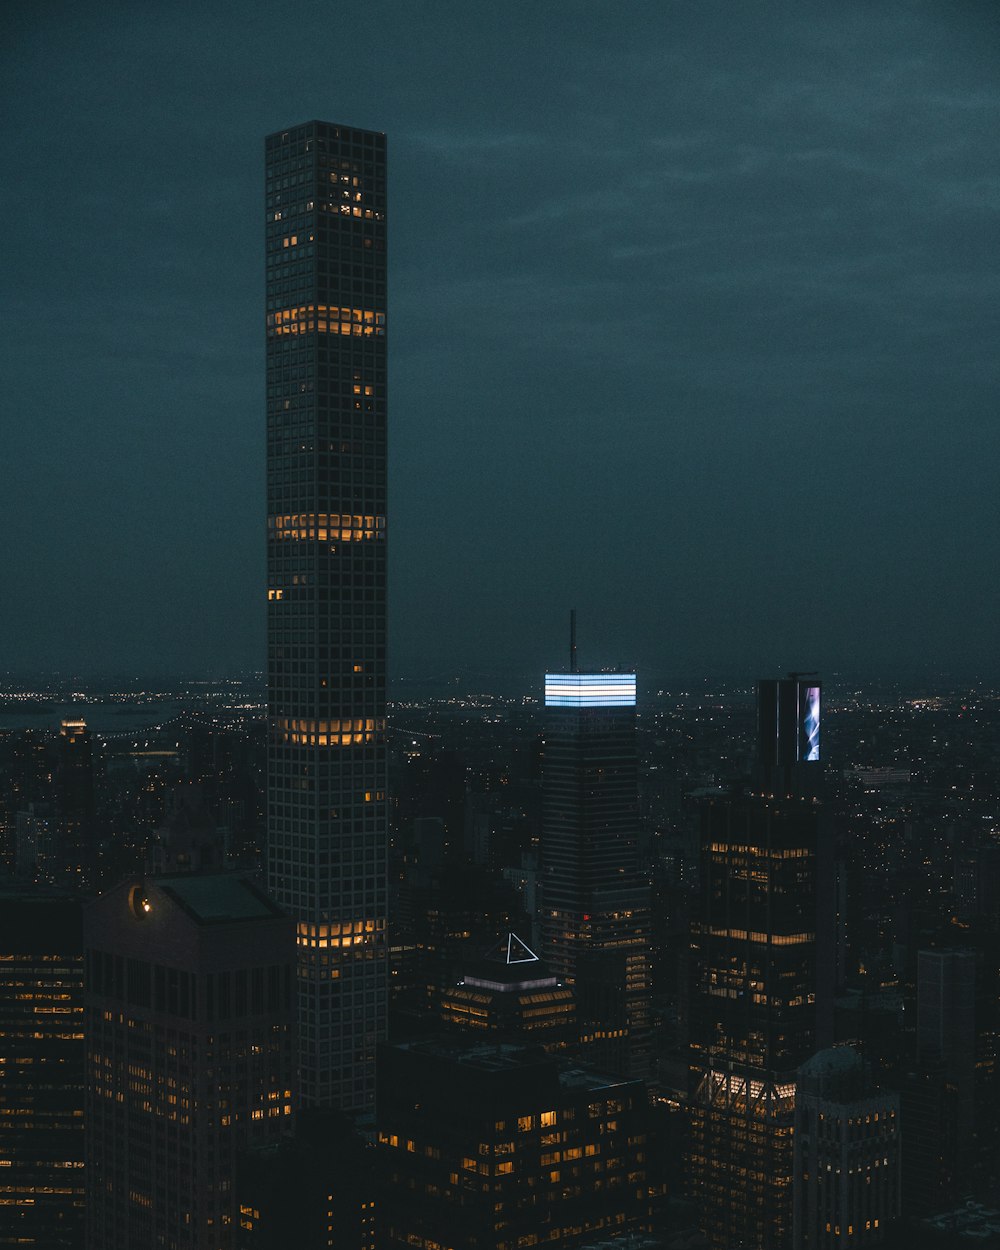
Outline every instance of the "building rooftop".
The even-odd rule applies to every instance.
[[[800,1074],[804,1076],[845,1075],[863,1069],[863,1061],[861,1055],[850,1046],[841,1046],[827,1049],[818,1052],[801,1065]]]
[[[464,985],[496,992],[522,992],[527,990],[554,987],[558,984],[557,979],[535,952],[530,949],[524,941],[511,931],[496,945],[474,963],[464,977]]]
[[[238,874],[217,873],[213,874],[188,874],[154,878],[155,885],[175,901],[196,920],[202,923],[213,923],[285,916],[284,912],[250,881]]]
[[[629,1078],[621,1077],[582,1068],[574,1068],[560,1071],[559,1076],[560,1085],[565,1089],[584,1090],[600,1090],[635,1083]]]

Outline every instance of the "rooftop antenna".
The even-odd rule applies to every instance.
[[[576,634],[576,610],[574,607],[570,612],[570,672],[574,674],[578,672]]]

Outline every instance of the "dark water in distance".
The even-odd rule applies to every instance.
[[[42,732],[59,730],[62,719],[83,719],[90,729],[100,734],[113,734],[136,731],[160,725],[180,715],[185,710],[198,708],[198,704],[191,700],[167,700],[154,702],[102,701],[76,701],[69,703],[27,703],[0,700],[0,730],[36,729]]]

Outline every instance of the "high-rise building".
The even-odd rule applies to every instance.
[[[300,1066],[303,1103],[358,1111],[373,1108],[375,1044],[385,1034],[387,1009],[386,893],[387,889],[386,711],[386,139],[380,134],[314,121],[275,133],[266,139],[268,707],[268,882],[273,896],[295,916],[298,925]]]
[[[385,1047],[381,1060],[378,1123],[382,1183],[378,1245],[384,1250],[443,1247],[507,1250],[536,1246],[578,1247],[598,1236],[620,1235],[649,1228],[648,1103],[644,1083],[563,1067],[539,1049],[487,1043],[473,1045],[428,1041]]]
[[[84,1094],[83,947],[80,899],[33,887],[0,892],[0,1246],[24,1246],[47,1250],[80,1246],[83,1232],[84,1180]]]
[[[190,1250],[233,1250],[239,1217],[233,1183],[239,1151],[278,1138],[291,1122],[295,1084],[295,988],[294,921],[249,881],[235,874],[189,874],[125,882],[90,902],[85,911],[86,1152],[87,1250],[133,1250],[138,1246],[173,1246]]]
[[[0,732],[0,869],[14,870],[17,856],[17,842],[16,833],[18,813],[29,809],[34,804],[47,804],[51,798],[52,782],[52,764],[45,736],[36,730]]]
[[[883,1245],[891,1223],[900,1217],[901,1181],[899,1095],[876,1088],[859,1053],[848,1046],[820,1051],[799,1068],[794,1129],[794,1193],[793,1250],[833,1250],[837,1247],[862,1247]]]
[[[59,828],[58,871],[68,884],[81,888],[91,882],[96,868],[96,817],[93,736],[82,718],[62,719],[57,746],[57,812]]]
[[[932,1062],[937,1058],[943,1062],[948,1082],[953,1087],[958,1117],[957,1128],[966,1156],[971,1149],[976,1123],[977,1038],[976,1033],[976,975],[977,953],[970,949],[924,949],[917,953],[917,1034],[919,1058]]]
[[[546,674],[543,763],[542,902],[543,957],[555,975],[575,988],[582,1037],[591,1063],[632,1076],[647,1076],[650,1062],[649,1004],[650,888],[639,872],[635,673]]]
[[[356,1126],[342,1113],[314,1108],[298,1114],[294,1133],[244,1152],[237,1164],[236,1196],[239,1214],[238,1250],[339,1250],[375,1250],[376,1198],[375,1146],[356,1131]]]
[[[690,1181],[703,1215],[703,1228],[713,1247],[781,1250],[790,1245],[792,1232],[793,1123],[797,1068],[815,1051],[817,914],[816,863],[819,831],[815,773],[819,766],[819,687],[786,690],[799,684],[795,677],[787,682],[761,682],[758,693],[759,731],[756,777],[752,783],[703,802],[699,913],[692,925],[690,1025]]]

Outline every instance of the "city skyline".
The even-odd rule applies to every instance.
[[[942,657],[969,672],[990,666],[997,593],[982,576],[998,549],[989,468],[995,455],[996,153],[1000,99],[991,71],[998,16],[985,5],[939,7],[916,1],[814,14],[783,4],[758,15],[719,5],[547,8],[514,4],[489,15],[448,3],[420,13],[398,4],[246,14],[222,3],[177,22],[152,6],[109,6],[89,14],[55,4],[5,16],[6,158],[17,174],[4,199],[19,242],[5,262],[6,498],[22,525],[0,625],[18,664],[86,670],[264,667],[261,374],[257,315],[263,267],[256,227],[258,138],[293,116],[329,116],[393,134],[395,352],[391,381],[402,414],[392,445],[394,671],[408,675],[489,662],[540,672],[573,602],[589,625],[588,665],[769,672],[808,659],[828,671]],[[440,540],[424,541],[432,515]]]

